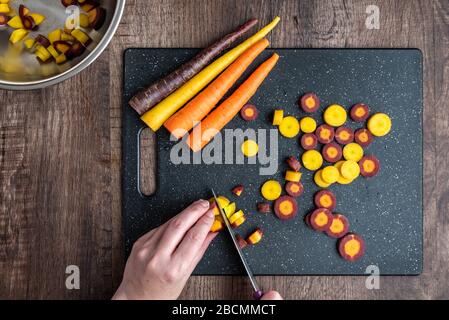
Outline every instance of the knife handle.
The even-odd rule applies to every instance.
[[[257,290],[259,291],[254,291],[253,296],[254,299],[256,300],[260,300],[261,298],[264,294],[261,290]]]

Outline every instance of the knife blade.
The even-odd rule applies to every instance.
[[[253,296],[257,301],[264,295],[260,288],[244,255],[238,243],[236,238],[235,233],[230,224],[226,215],[220,205],[216,195],[213,189],[211,189],[213,195],[217,206],[220,213],[225,223],[226,227],[240,258],[248,277],[252,287],[254,291]]]

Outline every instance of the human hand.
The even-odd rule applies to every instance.
[[[282,296],[276,291],[268,291],[262,296],[260,300],[283,300]]]
[[[209,202],[205,200],[198,200],[190,205],[179,214],[164,224],[152,230],[137,240],[133,246],[131,253],[126,264],[123,280],[112,299],[176,299],[180,294],[187,280],[204,254],[210,243],[217,234],[209,232],[214,219],[213,209],[209,207]]]

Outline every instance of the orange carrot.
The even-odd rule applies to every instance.
[[[197,126],[191,132],[186,141],[189,147],[195,152],[200,150],[227,124],[231,121],[240,110],[256,92],[259,87],[275,65],[279,58],[279,56],[275,53],[258,67],[248,78],[244,83],[237,88],[233,94],[229,97],[214,110]]]
[[[262,39],[249,48],[217,78],[205,89],[193,99],[183,108],[167,120],[164,124],[165,128],[175,137],[179,139],[205,117],[216,105],[254,60],[269,44],[268,39]]]

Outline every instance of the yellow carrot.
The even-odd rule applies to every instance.
[[[258,67],[229,97],[218,106],[198,125],[194,127],[187,139],[186,144],[195,152],[201,150],[223,127],[231,121],[240,110],[256,92],[259,87],[278,61],[279,56],[275,53]]]
[[[151,109],[141,116],[141,118],[153,131],[157,131],[162,126],[164,122],[199,92],[234,61],[245,51],[255,43],[266,36],[277,24],[281,18],[277,17],[271,22],[252,36],[216,60],[188,81],[182,86]]]

